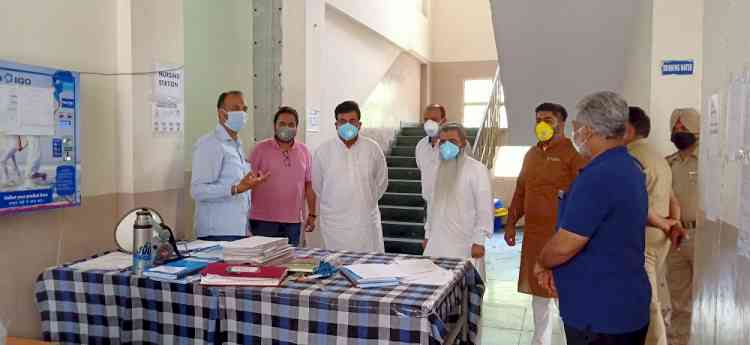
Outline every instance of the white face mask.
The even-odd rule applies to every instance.
[[[432,120],[429,120],[424,123],[423,127],[427,135],[432,138],[436,137],[439,133],[439,127],[440,127],[438,123]]]

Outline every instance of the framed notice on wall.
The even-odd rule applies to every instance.
[[[0,215],[33,210],[77,206],[81,204],[80,184],[81,166],[79,150],[80,76],[76,72],[19,64],[0,60]]]

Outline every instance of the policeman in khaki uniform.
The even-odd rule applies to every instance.
[[[671,167],[673,175],[673,190],[679,202],[681,213],[681,225],[687,230],[688,236],[679,249],[670,251],[667,260],[667,280],[671,297],[671,321],[668,326],[668,336],[670,345],[687,345],[689,342],[693,301],[694,247],[694,241],[698,211],[698,143],[700,128],[700,115],[697,110],[690,108],[677,109],[672,113],[670,121],[672,132],[671,140],[679,151],[667,157],[668,163]]]
[[[629,120],[626,133],[626,141],[629,153],[640,162],[646,177],[646,187],[648,195],[648,218],[646,230],[645,259],[645,267],[652,290],[652,297],[650,307],[650,323],[645,345],[667,345],[667,333],[661,306],[669,297],[659,290],[664,284],[664,279],[660,274],[664,269],[666,258],[672,243],[678,244],[683,234],[680,228],[674,226],[678,223],[679,213],[679,206],[672,192],[672,171],[663,157],[659,155],[647,141],[651,127],[649,118],[640,107],[629,107]]]

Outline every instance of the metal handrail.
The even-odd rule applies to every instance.
[[[473,147],[473,156],[485,165],[488,169],[492,169],[494,165],[495,149],[500,142],[501,137],[499,135],[501,128],[501,109],[503,105],[502,101],[502,88],[500,79],[499,66],[497,67],[492,87],[489,102],[487,107]]]

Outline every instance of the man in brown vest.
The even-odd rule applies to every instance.
[[[516,224],[524,216],[525,221],[518,287],[518,291],[532,295],[532,301],[535,329],[531,344],[536,345],[547,345],[551,344],[552,319],[551,315],[552,299],[556,297],[540,286],[533,272],[534,265],[543,247],[555,233],[557,216],[558,198],[560,191],[567,191],[578,172],[587,162],[576,150],[571,141],[565,136],[564,131],[567,112],[561,105],[550,103],[543,103],[536,108],[536,124],[535,132],[539,142],[529,150],[525,157],[511,204],[507,223],[505,229],[505,240],[510,247],[516,245]]]

